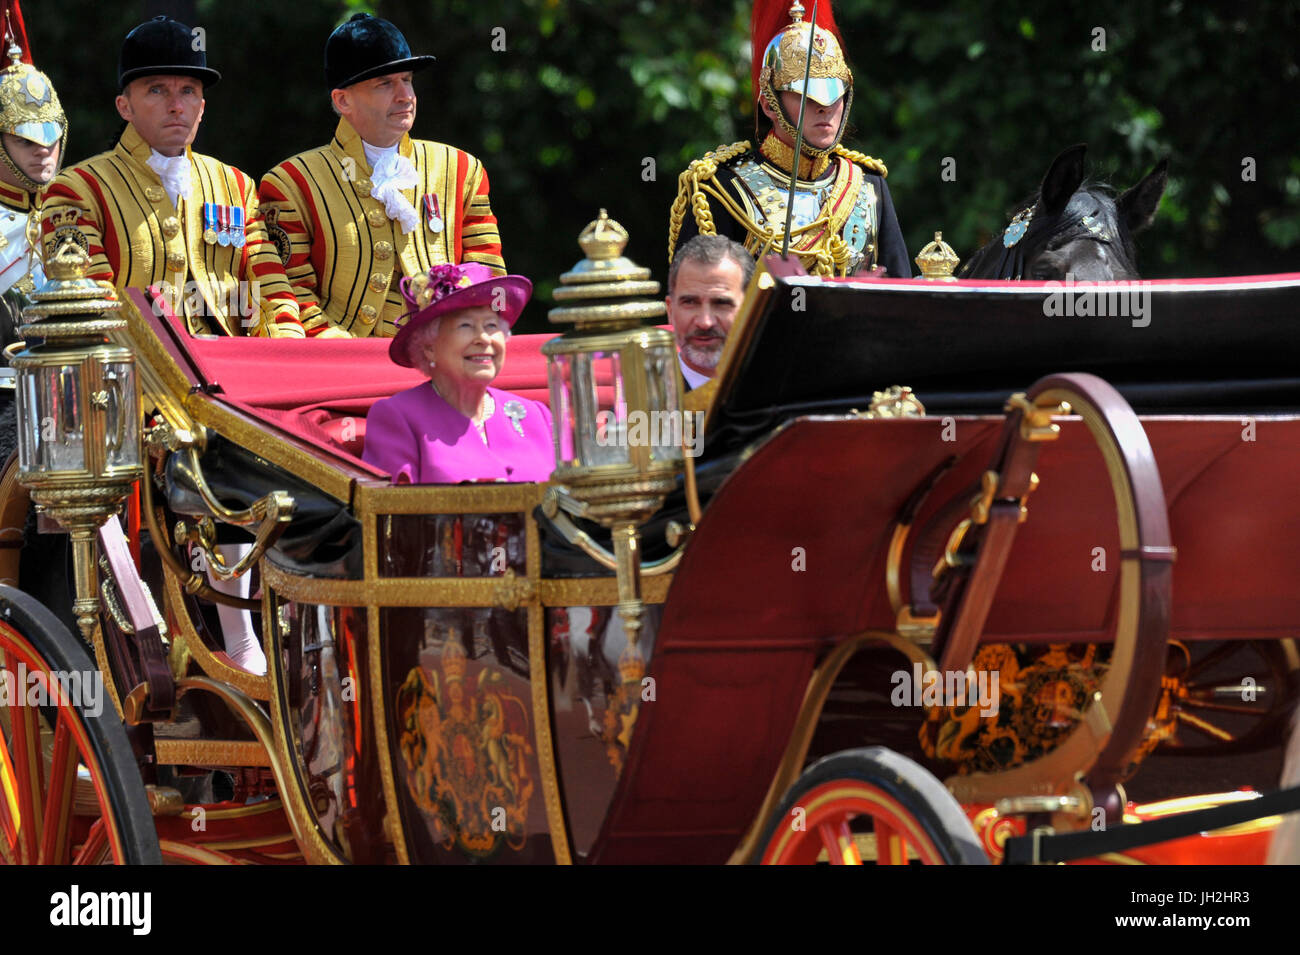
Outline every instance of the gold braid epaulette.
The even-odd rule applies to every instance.
[[[700,183],[714,177],[718,167],[750,150],[750,141],[742,141],[726,146],[721,146],[705,154],[702,158],[692,161],[679,177],[679,190],[670,211],[668,251],[670,264],[688,204],[693,211],[700,235],[716,235],[716,229],[706,196],[700,190]]]
[[[886,165],[880,160],[860,152],[837,145],[834,150],[835,154],[861,165],[883,177],[887,177],[888,173]]]

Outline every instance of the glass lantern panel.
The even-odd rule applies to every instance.
[[[82,419],[81,372],[79,365],[63,364],[25,370],[20,374],[22,434],[20,445],[20,467],[24,472],[81,471],[86,470],[84,424]]]
[[[33,469],[39,441],[39,415],[35,409],[35,398],[36,392],[35,379],[32,372],[19,372],[15,384],[15,397],[17,417],[19,466],[25,472]]]
[[[556,355],[551,365],[552,413],[560,465],[598,466],[624,464],[629,461],[627,434],[628,409],[625,396],[620,353],[616,350],[600,350],[595,352]]]
[[[133,364],[128,362],[111,362],[105,364],[103,370],[104,390],[108,398],[104,416],[107,457],[106,463],[109,468],[126,468],[140,465],[140,437],[139,433],[140,415],[137,401]]]
[[[557,468],[571,464],[574,458],[574,431],[572,391],[572,364],[570,355],[560,354],[548,358],[548,377],[553,428],[553,442]]]
[[[671,345],[650,346],[645,350],[647,401],[650,425],[648,437],[652,462],[681,461],[684,446],[690,447],[696,437],[697,418],[681,408],[678,366],[675,347]]]

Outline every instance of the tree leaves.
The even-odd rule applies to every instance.
[[[1300,238],[1300,151],[1294,119],[1300,88],[1295,36],[1300,35],[1300,3],[1258,0],[1231,14],[1186,4],[1098,0],[1082,11],[1064,4],[1040,7],[1029,17],[990,0],[962,0],[939,7],[894,0],[835,0],[835,13],[857,79],[849,145],[885,160],[899,217],[913,254],[940,229],[963,257],[1003,226],[1011,206],[1034,189],[1051,158],[1069,143],[1087,141],[1092,171],[1122,187],[1137,181],[1163,155],[1171,158],[1171,184],[1154,228],[1140,238],[1139,265],[1148,276],[1237,274],[1294,269]],[[547,288],[581,256],[575,236],[604,206],[630,230],[628,254],[664,279],[667,217],[681,169],[706,150],[754,135],[748,46],[749,0],[441,0],[300,0],[289,6],[246,0],[199,0],[198,17],[207,32],[210,62],[226,77],[210,94],[198,147],[258,176],[277,161],[328,140],[335,125],[320,72],[325,39],[335,25],[359,9],[396,22],[416,53],[432,52],[439,61],[415,80],[419,103],[416,135],[458,145],[485,160],[509,268],[534,278],[539,290],[520,330],[544,330]],[[144,18],[143,4],[114,5],[70,0],[76,16],[28,11],[37,64],[52,76],[71,121],[70,162],[107,148],[121,124],[112,105],[119,38]],[[956,181],[941,178],[945,157],[955,160]],[[1243,158],[1257,162],[1254,180],[1243,179]],[[503,31],[504,49],[493,49],[493,30]]]

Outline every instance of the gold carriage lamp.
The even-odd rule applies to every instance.
[[[629,233],[602,210],[577,239],[586,257],[562,277],[553,297],[559,306],[548,313],[551,323],[574,325],[570,331],[546,343],[556,465],[552,479],[560,485],[549,492],[543,508],[565,536],[618,575],[620,606],[633,647],[640,625],[640,564],[638,527],[661,507],[683,464],[683,430],[682,389],[673,334],[660,328],[642,326],[641,321],[665,315],[659,283],[650,280],[650,270],[638,266],[622,255]],[[612,557],[569,521],[560,510],[597,521],[612,531],[615,551]]]
[[[73,543],[76,591],[74,610],[85,639],[90,642],[99,608],[98,584],[94,577],[96,531],[118,508],[142,473],[140,431],[141,409],[134,357],[130,349],[109,342],[108,333],[126,328],[127,321],[114,315],[122,306],[104,286],[84,276],[91,259],[71,240],[64,242],[44,265],[48,280],[32,297],[37,303],[26,310],[20,332],[27,345],[11,359],[17,374],[19,481],[30,490],[38,511],[49,514],[69,532]]]

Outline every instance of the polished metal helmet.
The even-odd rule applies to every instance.
[[[0,72],[0,131],[24,138],[43,146],[60,145],[59,162],[63,161],[67,138],[68,123],[55,89],[47,76],[22,60],[22,52],[16,43],[7,49],[11,63]],[[0,160],[28,190],[34,191],[45,185],[29,178],[4,148],[0,148]]]
[[[812,61],[808,68],[811,23],[804,19],[806,10],[798,0],[794,0],[788,11],[790,21],[768,40],[763,52],[757,80],[758,93],[774,110],[783,129],[794,139],[797,116],[787,116],[777,95],[782,92],[806,93],[808,98],[824,106],[831,106],[842,97],[847,97],[842,121],[834,143],[823,149],[815,149],[804,143],[804,152],[809,155],[824,155],[838,145],[846,126],[853,93],[853,78],[834,30],[829,0],[818,0],[825,12],[819,12],[819,24],[811,37]],[[809,76],[806,91],[803,84],[806,68]],[[820,24],[829,23],[831,30]]]

